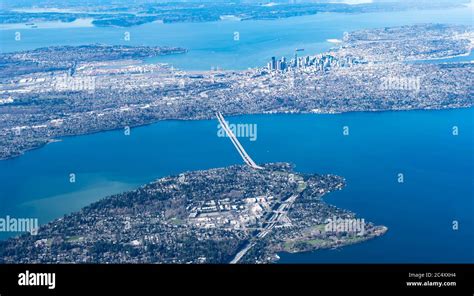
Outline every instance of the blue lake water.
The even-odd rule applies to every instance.
[[[232,123],[257,123],[257,141],[242,139],[243,144],[258,163],[285,161],[295,163],[297,171],[338,174],[347,178],[347,187],[343,190],[329,194],[325,200],[338,206],[354,211],[367,220],[390,227],[387,235],[372,241],[341,249],[302,254],[281,254],[283,262],[473,262],[474,220],[473,182],[474,178],[473,124],[474,108],[453,110],[364,113],[352,113],[333,115],[271,115],[243,116],[228,118]],[[130,136],[125,136],[122,130],[68,138],[28,153],[22,157],[0,162],[1,197],[0,216],[14,213],[23,217],[39,217],[41,222],[48,221],[70,211],[76,210],[105,195],[133,188],[159,177],[184,171],[226,166],[242,162],[228,138],[217,138],[217,121],[167,121],[133,129]],[[404,173],[404,184],[397,183],[397,173]],[[76,183],[69,183],[69,173],[76,173]],[[342,134],[342,126],[349,126],[349,137]],[[459,126],[459,136],[452,135],[452,126]],[[452,228],[453,219],[459,222],[459,228],[456,232]]]
[[[387,234],[372,241],[335,250],[325,250],[301,254],[281,254],[281,262],[474,262],[473,128],[474,108],[454,110],[365,113],[353,113],[333,115],[273,115],[243,116],[228,118],[233,123],[256,123],[258,127],[258,141],[241,140],[250,154],[258,163],[285,161],[295,163],[297,171],[339,174],[347,179],[347,187],[326,197],[327,202],[355,211],[361,218],[390,227]],[[228,138],[217,138],[217,121],[166,121],[133,129],[131,136],[125,136],[121,130],[68,138],[27,153],[21,157],[0,162],[0,216],[37,217],[44,223],[85,206],[102,197],[134,188],[160,177],[189,170],[208,169],[242,162]],[[14,41],[15,30],[0,30],[0,51],[5,52],[53,45],[101,43],[115,44],[184,46],[190,50],[188,54],[156,58],[147,62],[167,62],[187,70],[208,69],[212,66],[237,69],[263,65],[270,56],[291,55],[296,47],[305,48],[307,53],[321,52],[330,48],[329,38],[340,38],[344,32],[356,29],[430,22],[472,24],[472,15],[468,8],[438,11],[413,11],[367,14],[327,14],[270,21],[229,22],[166,25],[152,24],[129,28],[91,28],[22,30],[22,41]],[[123,42],[123,32],[131,31],[131,42]],[[350,136],[342,136],[342,126],[350,126]],[[397,173],[404,173],[405,183],[397,183]],[[453,136],[451,128],[459,126],[459,136]],[[457,232],[452,229],[453,219],[460,223]],[[233,41],[234,31],[240,32],[240,41]],[[76,183],[69,183],[70,173],[76,174]],[[0,233],[0,239],[9,234]]]
[[[462,62],[462,63],[474,61],[474,51],[471,51],[469,54],[452,57],[439,59],[419,60],[406,62],[409,63],[426,63],[431,64],[448,63],[452,63],[456,62],[457,63]]]

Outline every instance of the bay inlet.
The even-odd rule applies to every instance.
[[[284,161],[294,163],[297,171],[324,174],[337,174],[347,179],[347,186],[341,191],[330,193],[326,198],[327,202],[355,212],[362,218],[387,226],[389,230],[384,236],[368,242],[339,249],[318,251],[304,254],[280,254],[282,262],[414,262],[474,262],[474,257],[470,248],[474,242],[472,213],[474,209],[473,192],[474,167],[473,128],[474,108],[464,109],[424,111],[369,112],[322,115],[311,114],[293,115],[260,115],[227,117],[231,123],[249,123],[258,125],[258,138],[255,142],[245,138],[239,139],[257,163],[278,162]],[[191,170],[201,170],[241,163],[241,159],[227,138],[217,137],[218,120],[200,121],[165,121],[133,129],[128,137],[120,130],[66,138],[16,158],[0,162],[0,216],[35,217],[43,224],[80,208],[108,195],[132,189],[161,177]],[[452,135],[452,126],[459,126],[459,136]],[[453,220],[459,221],[459,230],[452,230]],[[343,135],[343,126],[351,127],[349,135]],[[397,182],[399,173],[404,173],[404,183]],[[70,182],[70,173],[75,174],[75,183]]]

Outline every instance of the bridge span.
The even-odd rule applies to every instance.
[[[263,167],[257,165],[251,158],[240,143],[237,138],[229,127],[228,124],[220,112],[216,112],[216,116],[221,126],[225,131],[227,135],[231,140],[240,155],[246,164],[253,168],[254,169],[263,169]]]

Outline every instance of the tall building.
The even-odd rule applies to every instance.
[[[270,61],[267,64],[267,69],[270,71],[284,71],[288,68],[288,64],[286,58],[284,57],[278,60],[274,57],[272,57]]]

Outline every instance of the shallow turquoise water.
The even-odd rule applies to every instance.
[[[363,218],[389,227],[389,233],[376,240],[336,250],[327,250],[303,254],[281,254],[282,262],[473,262],[474,229],[473,172],[473,108],[456,110],[364,113],[353,113],[334,115],[294,115],[242,116],[228,119],[234,123],[256,123],[258,127],[258,141],[241,140],[250,154],[258,163],[285,161],[295,163],[297,171],[338,174],[347,178],[347,188],[327,195],[327,202],[355,211]],[[189,170],[205,169],[242,163],[228,138],[217,138],[217,121],[166,121],[132,130],[131,136],[124,136],[122,130],[67,138],[14,159],[0,162],[0,216],[38,217],[41,223],[45,223],[108,195],[135,188],[156,178]],[[1,52],[35,48],[49,45],[103,43],[115,44],[184,46],[190,50],[188,54],[151,59],[147,62],[168,62],[187,70],[208,69],[212,66],[237,69],[263,65],[270,56],[291,55],[295,48],[305,48],[306,53],[322,52],[331,46],[325,39],[342,37],[343,32],[356,29],[429,22],[472,24],[472,14],[466,9],[444,11],[412,11],[370,14],[327,14],[270,21],[231,22],[163,25],[151,24],[130,28],[94,28],[22,30],[22,41],[13,41],[14,30],[0,30]],[[122,40],[125,29],[131,32],[132,40],[128,43]],[[405,173],[405,184],[396,183],[399,172]],[[452,136],[451,131],[453,125],[459,126],[460,136]],[[350,136],[342,136],[342,126],[350,126]],[[453,219],[459,221],[459,230],[453,231],[451,227]],[[70,173],[76,174],[76,183],[69,183]],[[240,32],[240,41],[233,41],[235,31]],[[7,235],[0,232],[0,239]]]
[[[242,138],[242,143],[257,163],[286,161],[294,163],[298,171],[341,175],[347,179],[347,188],[330,194],[325,198],[328,202],[354,211],[367,220],[388,226],[390,231],[384,236],[369,242],[337,250],[294,255],[282,254],[282,262],[371,262],[458,262],[473,261],[474,225],[473,183],[474,175],[473,126],[474,108],[434,111],[412,111],[338,114],[334,115],[267,115],[243,116],[228,118],[231,123],[257,123],[257,141]],[[76,210],[105,195],[133,188],[159,177],[184,171],[226,166],[242,162],[228,138],[217,138],[217,120],[201,121],[167,121],[133,129],[130,136],[125,136],[121,130],[68,138],[28,153],[22,157],[0,162],[0,217],[8,214],[23,217],[38,216],[43,223],[71,211]],[[405,183],[397,183],[397,175],[401,171],[405,176]],[[453,231],[451,227],[453,219],[459,221],[459,230]],[[69,183],[69,173],[76,173],[76,183]],[[349,126],[349,137],[342,134],[342,126]],[[458,125],[459,135],[453,137],[451,128]]]

